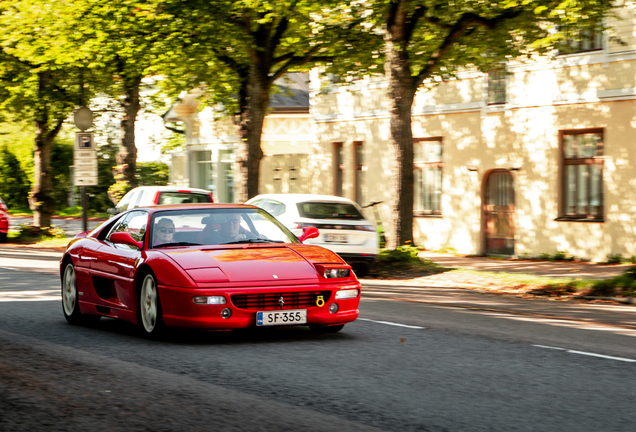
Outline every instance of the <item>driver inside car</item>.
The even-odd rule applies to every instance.
[[[237,213],[222,215],[213,217],[216,224],[211,223],[211,218],[204,218],[203,222],[206,226],[199,237],[199,243],[206,244],[221,244],[234,242],[250,238],[257,238],[251,232],[241,227],[241,215]]]
[[[169,243],[174,243],[173,234],[174,236],[175,228],[173,221],[168,218],[162,218],[156,223],[154,231],[154,237],[153,246]]]

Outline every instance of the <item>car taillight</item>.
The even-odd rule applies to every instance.
[[[156,191],[154,196],[152,200],[152,204],[158,204],[160,195],[160,191]]]

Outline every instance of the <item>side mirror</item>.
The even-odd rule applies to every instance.
[[[107,213],[111,215],[116,215],[118,213],[116,208],[109,208],[108,210],[107,208]]]
[[[118,244],[123,244],[134,247],[138,249],[142,248],[143,243],[138,241],[134,240],[130,234],[126,232],[117,232],[110,235],[110,242]]]
[[[315,227],[304,227],[303,229],[303,233],[300,237],[299,240],[300,240],[302,244],[305,240],[318,237],[319,236],[319,232],[317,228]]]

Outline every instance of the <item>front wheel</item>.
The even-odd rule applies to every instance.
[[[73,264],[69,262],[65,268],[62,283],[62,300],[64,317],[69,323],[74,325],[85,324],[92,324],[100,320],[100,315],[82,315],[79,308],[77,284],[75,270]]]
[[[160,302],[157,287],[155,276],[150,273],[144,277],[140,291],[139,304],[139,321],[144,335],[150,337],[155,337],[162,333],[164,327]]]
[[[318,333],[334,333],[338,332],[343,329],[344,325],[345,324],[337,325],[320,325],[312,324],[314,325],[309,325],[310,328],[313,332]]]

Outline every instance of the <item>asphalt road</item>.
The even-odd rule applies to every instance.
[[[496,431],[633,431],[632,411],[636,398],[636,352],[633,347],[636,330],[623,325],[599,324],[584,320],[551,320],[539,315],[507,313],[502,309],[460,307],[442,302],[396,301],[379,296],[362,298],[360,319],[334,335],[316,335],[301,327],[230,332],[175,332],[159,342],[146,341],[128,324],[104,318],[95,328],[68,326],[62,315],[55,255],[23,256],[0,251],[0,431],[75,430],[82,428],[118,430],[283,430]]]

